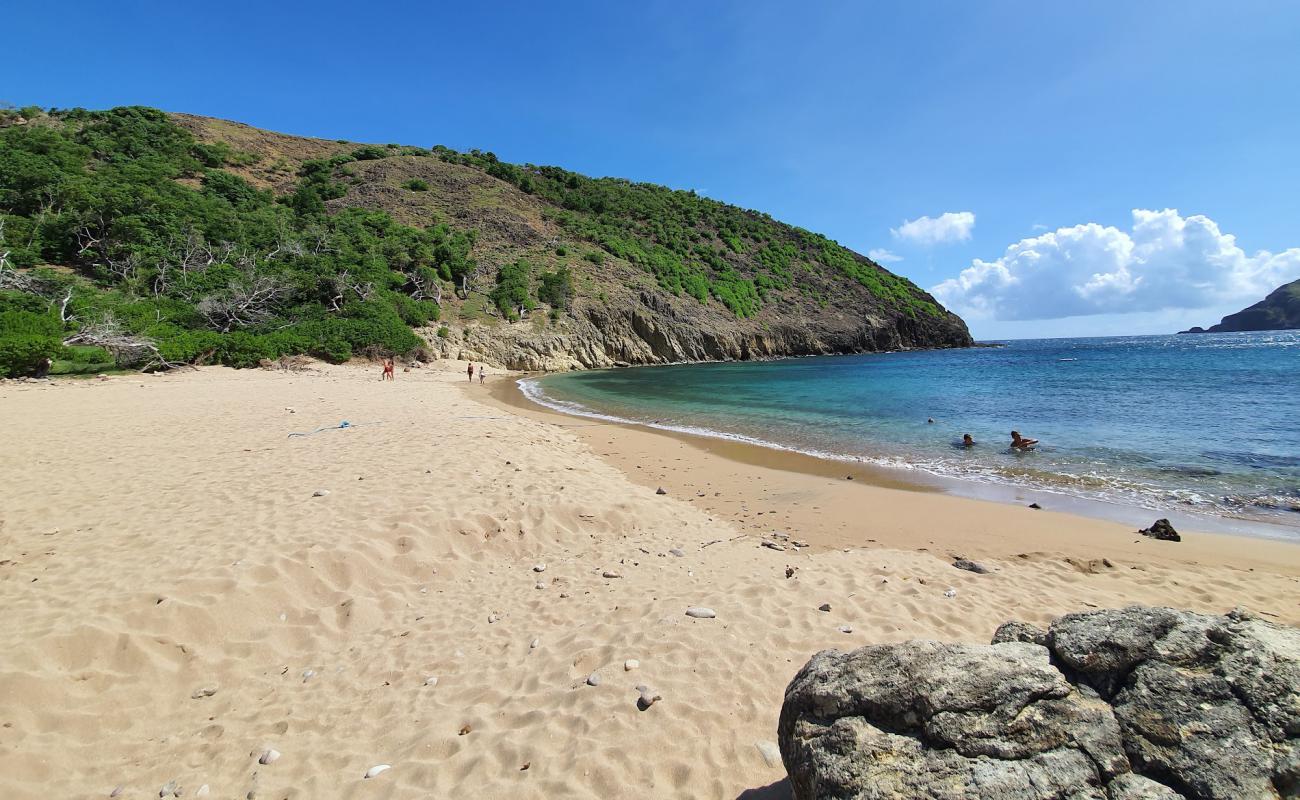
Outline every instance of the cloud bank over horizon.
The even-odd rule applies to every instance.
[[[891,229],[891,234],[897,239],[910,243],[928,246],[961,242],[969,240],[976,221],[975,213],[968,211],[946,212],[935,218],[923,216],[913,220],[906,220],[897,228]]]
[[[1281,284],[1300,277],[1300,246],[1277,253],[1260,250],[1251,256],[1238,246],[1234,235],[1222,232],[1216,222],[1204,215],[1181,216],[1176,209],[1153,210],[1133,209],[1131,230],[1091,223],[1062,228],[1016,242],[996,261],[974,260],[969,268],[933,287],[930,292],[953,311],[973,319],[1016,321],[1182,309],[1205,309],[1233,302],[1254,303]]]

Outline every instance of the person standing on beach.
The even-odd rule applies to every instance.
[[[381,378],[381,380],[394,380],[394,361],[390,358],[385,358],[382,363],[383,367]]]
[[[479,382],[481,386],[484,383],[485,377],[485,367],[481,365],[478,370]]]
[[[468,380],[472,383],[474,375],[475,368],[473,362],[470,362],[467,368]]]

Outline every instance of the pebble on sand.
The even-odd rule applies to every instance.
[[[364,779],[370,779],[375,777],[392,768],[391,765],[385,764],[380,764],[374,766],[367,770],[364,776]]]
[[[639,668],[639,661],[636,659],[629,659],[624,662],[624,671],[631,671]]]
[[[662,696],[648,687],[643,685],[637,687],[639,694],[637,702],[637,706],[639,710],[644,711],[658,701],[662,700]]]
[[[944,596],[948,598],[953,598],[957,596],[957,591],[953,588],[949,588],[944,592]]]
[[[620,573],[616,571],[612,570],[606,570],[602,572],[602,577],[608,579],[616,579],[622,577]]]
[[[192,699],[200,699],[213,696],[218,691],[217,687],[203,687],[195,690],[191,695]]]
[[[662,487],[658,487],[656,491],[657,496],[658,495],[665,495],[668,493]]]
[[[431,687],[436,686],[439,680],[437,676],[427,676],[424,681],[424,685]]]
[[[601,682],[601,678],[599,672],[592,672],[586,679],[587,684],[594,687],[599,686]]]
[[[843,625],[838,628],[841,633],[849,634],[853,632],[852,626],[847,625]]]
[[[818,610],[823,612],[827,612],[831,611],[831,607],[829,603],[823,603]]]
[[[208,796],[210,793],[210,789],[208,784],[202,784],[196,792],[196,796]]]
[[[115,798],[121,795],[125,788],[121,785],[117,785],[109,794],[109,798]],[[104,375],[99,377],[105,377]]]
[[[672,555],[676,557],[685,557],[685,552],[680,548],[675,548],[671,548],[668,552]]]
[[[330,494],[329,490],[323,489],[319,489],[314,491],[312,497],[322,497],[327,496]]]
[[[273,748],[267,748],[261,755],[258,760],[261,765],[268,765],[273,763],[281,757],[281,753]]]
[[[175,795],[179,787],[176,781],[173,780],[164,785],[159,791],[158,797],[164,798],[170,795]]]
[[[536,649],[540,644],[540,638],[534,638],[529,645],[530,649]]]
[[[540,581],[535,584],[535,589],[540,590],[544,590],[546,587],[545,583]]]
[[[764,740],[755,742],[755,746],[766,764],[770,767],[778,767],[782,766],[782,761],[779,746],[774,742]]]
[[[716,617],[716,613],[713,609],[705,607],[698,607],[694,606],[686,609],[685,614],[690,617],[700,619],[712,619]]]
[[[545,571],[546,567],[546,563],[538,563],[533,566],[532,569],[535,572],[540,573]]]

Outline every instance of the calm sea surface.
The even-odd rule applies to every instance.
[[[562,410],[750,441],[836,459],[857,460],[963,480],[1022,487],[1152,509],[1169,509],[1272,522],[1291,535],[1300,536],[1300,332],[1011,341],[1002,347],[564,373],[521,382],[525,392],[535,400]],[[1007,448],[1011,429],[1042,441],[1032,453],[1014,453]],[[971,433],[979,445],[968,450],[959,446],[962,433]]]

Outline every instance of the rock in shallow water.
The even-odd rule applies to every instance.
[[[1167,519],[1162,518],[1158,520],[1148,528],[1138,530],[1142,535],[1159,540],[1181,542],[1181,537]]]
[[[849,653],[822,651],[803,668],[787,688],[779,729],[781,751],[797,800],[814,798],[995,797],[1004,800],[1142,800],[1300,797],[1300,630],[1265,623],[1238,612],[1217,618],[1169,609],[1135,607],[1062,616],[1045,632],[1023,624],[1001,626],[992,646],[917,642],[868,646]]]

